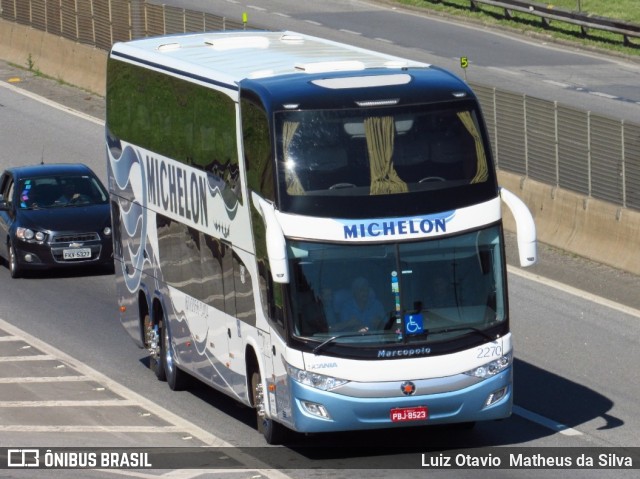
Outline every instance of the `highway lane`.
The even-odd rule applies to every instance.
[[[640,445],[636,399],[640,391],[631,368],[624,370],[624,365],[638,364],[640,324],[636,313],[571,293],[544,280],[522,277],[514,269],[510,275],[511,303],[516,349],[516,415],[502,422],[481,424],[472,432],[437,429],[386,432],[380,435],[353,433],[295,439],[298,444],[349,445],[356,443],[373,448],[390,444],[403,445],[410,451],[429,447],[534,446],[575,446],[612,445],[628,447]],[[117,382],[231,444],[260,446],[263,440],[253,429],[252,412],[201,385],[188,392],[172,393],[147,370],[144,352],[136,348],[117,322],[113,277],[109,275],[93,276],[86,271],[75,274],[49,274],[13,281],[5,268],[0,268],[0,318],[65,352]],[[0,156],[0,167],[41,161],[42,150],[57,152],[67,161],[85,161],[104,178],[103,128],[100,121],[79,117],[6,88],[0,88],[0,119],[7,127],[0,130],[0,143],[7,154]],[[328,462],[352,466],[359,458],[340,457]],[[514,477],[504,471],[498,471],[497,477]],[[539,418],[554,420],[554,427]],[[312,465],[323,463],[317,458],[312,458]],[[605,470],[598,477],[608,477]],[[377,454],[372,459],[386,458]]]
[[[287,29],[320,36],[422,61],[447,68],[470,81],[569,105],[616,118],[623,118],[638,123],[640,119],[640,89],[637,82],[640,77],[640,60],[630,61],[526,36],[513,31],[457,22],[447,18],[414,10],[408,10],[390,2],[352,0],[348,1],[328,0],[320,2],[301,2],[293,0],[268,0],[257,2],[249,0],[152,0],[152,3],[161,3],[223,16],[237,22],[241,21],[243,12],[247,12],[250,26],[275,30]],[[464,72],[460,67],[461,56],[469,57],[470,67]]]

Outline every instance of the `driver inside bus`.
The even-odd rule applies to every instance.
[[[339,311],[337,324],[330,325],[330,331],[348,331],[367,332],[371,330],[376,330],[383,329],[384,325],[384,309],[382,304],[376,297],[366,278],[358,277],[352,282],[351,293],[342,303]]]

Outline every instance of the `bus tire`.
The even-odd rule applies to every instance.
[[[173,348],[171,346],[171,333],[166,320],[163,323],[163,327],[161,332],[162,340],[160,351],[161,355],[162,367],[164,371],[167,382],[171,390],[178,391],[184,390],[188,387],[189,377],[184,371],[180,370],[175,361],[174,352]]]
[[[253,403],[256,412],[257,428],[258,432],[262,433],[267,443],[271,445],[283,444],[287,434],[287,428],[267,417],[265,413],[265,407],[266,393],[263,389],[260,372],[254,371],[251,377],[251,387]]]
[[[152,323],[150,315],[147,313],[144,317],[143,321],[145,336],[145,345],[149,353],[149,367],[155,374],[158,380],[162,381],[166,381],[166,375],[163,363],[161,358],[162,354],[161,347],[161,331],[158,326],[163,323],[163,319],[161,313],[157,323]]]

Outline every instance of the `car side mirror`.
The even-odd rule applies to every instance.
[[[0,195],[0,211],[9,211],[9,206],[5,200],[4,199],[3,195]]]

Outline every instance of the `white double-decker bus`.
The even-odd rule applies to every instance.
[[[113,222],[118,304],[122,323],[139,345],[149,351],[151,369],[173,389],[184,388],[193,377],[255,409],[259,428],[269,443],[280,442],[288,429],[308,433],[479,421],[503,418],[511,414],[513,349],[509,320],[501,199],[512,209],[517,226],[520,261],[524,267],[536,261],[535,227],[529,211],[517,197],[498,186],[487,133],[476,96],[462,80],[443,70],[426,64],[296,33],[249,31],[176,35],[114,44],[108,59],[106,147]]]

